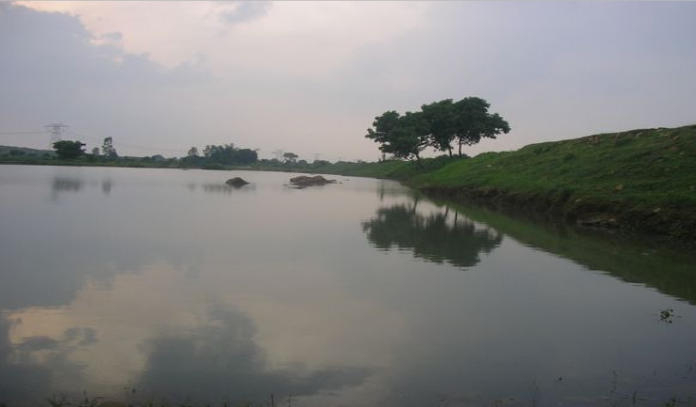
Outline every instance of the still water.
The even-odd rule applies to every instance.
[[[193,403],[268,402],[271,393],[278,404],[298,406],[661,405],[672,400],[694,403],[696,384],[696,268],[695,258],[508,216],[482,209],[431,201],[391,181],[338,177],[339,184],[296,190],[285,185],[292,174],[139,169],[0,166],[0,405],[46,405],[45,398],[61,394],[124,400],[162,398]],[[225,179],[241,175],[252,184],[239,189],[225,187]]]

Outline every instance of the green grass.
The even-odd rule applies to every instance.
[[[517,151],[482,154],[470,159],[453,159],[442,158],[425,160],[421,170],[416,163],[396,162],[354,164],[341,174],[397,179],[422,190],[510,203],[559,214],[575,219],[599,216],[616,227],[654,232],[682,239],[696,240],[696,125],[672,129],[649,129],[591,136],[575,139],[529,145]]]
[[[570,140],[529,145],[517,151],[500,153],[487,153],[470,160],[463,160],[436,171],[418,176],[412,181],[417,185],[436,185],[444,187],[473,187],[478,188],[492,186],[500,189],[531,193],[553,194],[565,190],[576,198],[591,197],[596,199],[629,202],[633,205],[667,204],[688,206],[696,203],[696,126],[675,129],[637,130],[623,133],[605,134]]]

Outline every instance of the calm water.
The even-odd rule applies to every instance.
[[[52,395],[83,393],[115,399],[160,397],[191,402],[267,401],[270,393],[283,406],[291,394],[293,406],[626,405],[661,405],[675,397],[683,401],[696,396],[696,264],[693,258],[518,219],[483,210],[432,202],[393,182],[340,177],[341,184],[298,190],[284,186],[292,175],[280,173],[0,166],[0,402],[12,406],[31,405]],[[222,184],[231,176],[241,176],[253,184],[231,190]]]

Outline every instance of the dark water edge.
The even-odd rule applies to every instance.
[[[628,283],[637,283],[652,287],[665,294],[696,305],[696,254],[690,244],[669,241],[659,236],[651,236],[647,234],[626,234],[616,230],[581,227],[554,215],[506,205],[486,204],[477,200],[452,200],[437,194],[430,193],[425,195],[438,205],[460,211],[470,218],[490,226],[528,246],[571,260],[591,270],[601,271],[618,278]]]
[[[638,208],[624,202],[614,201],[604,201],[587,199],[581,202],[573,201],[570,195],[562,192],[546,194],[527,194],[501,190],[494,187],[472,188],[447,188],[426,185],[417,187],[426,194],[437,198],[495,208],[506,213],[526,213],[526,217],[533,219],[549,218],[558,223],[562,223],[600,230],[615,234],[620,233],[636,241],[652,239],[664,246],[671,245],[682,246],[688,250],[696,249],[696,211],[691,207],[670,208],[665,210],[653,208]]]

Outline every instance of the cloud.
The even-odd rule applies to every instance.
[[[262,17],[268,14],[268,10],[272,7],[272,2],[268,1],[234,1],[230,2],[220,2],[221,7],[218,14],[221,21],[227,24],[238,24],[254,20]]]
[[[0,53],[3,59],[3,68],[0,72],[0,85],[4,89],[0,99],[0,122],[9,128],[42,128],[43,124],[57,120],[65,122],[92,147],[100,145],[104,137],[112,136],[118,148],[119,143],[159,147],[157,151],[125,149],[122,153],[144,155],[166,152],[178,144],[170,139],[178,132],[171,127],[179,127],[178,135],[190,134],[191,126],[196,126],[185,112],[189,112],[193,97],[185,95],[193,88],[199,89],[214,85],[215,81],[205,70],[202,59],[189,60],[170,68],[152,61],[147,55],[127,53],[114,44],[95,42],[95,38],[83,25],[77,17],[65,14],[38,12],[18,5],[0,4]],[[31,145],[46,148],[47,140],[35,138],[31,139],[2,140],[3,144]],[[153,134],[168,134],[170,141],[142,140]],[[113,33],[106,37],[118,39]],[[179,148],[184,151],[186,143]]]
[[[182,156],[193,145],[232,143],[249,148],[260,148],[262,158],[279,148],[297,153],[304,159],[319,153],[325,159],[375,159],[379,155],[375,145],[362,137],[374,117],[387,110],[415,110],[424,102],[475,95],[491,101],[492,107],[510,122],[514,132],[497,140],[483,142],[466,153],[509,149],[540,141],[575,137],[597,132],[646,127],[683,125],[694,121],[690,108],[696,103],[696,51],[692,40],[696,30],[688,19],[696,7],[694,3],[623,3],[357,2],[26,2],[26,7],[64,13],[23,13],[5,5],[0,46],[13,49],[0,75],[9,81],[3,124],[21,129],[60,119],[122,142],[173,149]],[[123,152],[143,155],[144,151],[132,150]],[[42,113],[41,122],[30,118]],[[23,57],[32,63],[17,64]]]

